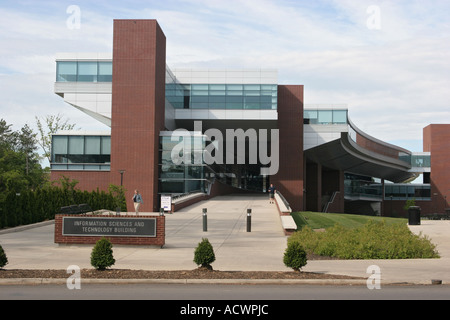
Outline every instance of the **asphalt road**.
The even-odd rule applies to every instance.
[[[165,301],[189,301],[193,302],[210,301],[272,301],[307,300],[450,300],[450,285],[393,285],[383,286],[379,289],[369,290],[366,286],[352,285],[341,286],[311,285],[216,285],[150,284],[123,284],[119,285],[109,284],[98,285],[94,284],[81,284],[80,289],[69,289],[63,285],[48,285],[0,286],[0,300],[142,300]]]

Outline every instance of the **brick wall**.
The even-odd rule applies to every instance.
[[[279,139],[280,143],[279,150],[279,170],[277,174],[270,177],[270,181],[285,198],[294,211],[302,211],[304,206],[303,201],[303,131],[303,85],[280,85],[278,88],[278,119]]]
[[[144,202],[140,210],[148,212],[159,212],[158,179],[159,133],[165,129],[165,86],[166,64],[166,39],[156,20],[114,20],[113,76],[112,91],[111,146],[111,177],[113,181],[120,182],[119,170],[125,170],[123,177],[123,184],[125,188],[128,207],[128,211],[133,211],[133,203],[129,201],[132,197],[134,190],[138,189],[142,195]]]
[[[129,237],[105,236],[110,240],[112,244],[129,245],[153,245],[162,247],[165,243],[165,216],[113,216],[113,218],[156,218],[156,237]],[[103,237],[100,236],[63,236],[63,226],[62,228],[63,217],[78,217],[78,215],[66,215],[60,214],[55,216],[54,242],[60,244],[94,244]]]

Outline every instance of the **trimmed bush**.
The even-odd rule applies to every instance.
[[[307,264],[307,254],[303,247],[299,241],[290,241],[285,251],[283,261],[286,266],[291,268],[295,271],[300,271],[301,268]]]
[[[212,270],[212,266],[211,265],[215,260],[215,256],[214,251],[212,246],[207,238],[203,238],[201,242],[200,242],[195,250],[194,255],[194,262],[198,265],[202,267],[207,269]]]
[[[1,245],[0,246],[0,269],[2,269],[8,262],[8,260],[4,251]]]
[[[303,227],[302,230],[295,233],[288,239],[288,242],[298,241],[302,244],[308,253],[345,259],[406,259],[429,258],[440,258],[436,248],[427,236],[417,235],[411,232],[406,224],[407,223],[387,224],[384,221],[380,222],[370,221],[362,227],[354,228],[346,228],[341,225],[337,224],[323,232],[315,232],[307,226]]]
[[[91,265],[98,270],[103,270],[115,264],[115,260],[113,257],[112,245],[110,241],[104,237],[97,241],[91,253]]]

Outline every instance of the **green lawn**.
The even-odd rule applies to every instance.
[[[306,225],[307,225],[312,229],[319,229],[324,228],[326,229],[333,226],[337,223],[345,227],[354,228],[362,226],[366,224],[369,220],[380,221],[384,220],[388,224],[402,222],[408,223],[406,218],[395,218],[374,216],[370,216],[350,214],[332,213],[310,212],[293,212],[291,214],[299,229]]]

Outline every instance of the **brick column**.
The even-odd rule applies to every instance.
[[[279,139],[280,143],[279,150],[279,170],[277,174],[270,178],[270,180],[286,199],[289,203],[293,211],[298,211],[303,210],[303,172],[304,168],[303,161],[303,85],[280,85],[278,88],[278,119]]]
[[[114,20],[112,103],[111,140],[111,182],[120,185],[120,175],[119,170],[125,170],[123,177],[123,184],[127,191],[126,194],[128,206],[128,211],[134,211],[131,199],[135,189],[139,189],[143,197],[144,203],[141,208],[141,212],[159,212],[159,200],[157,196],[158,188],[158,164],[159,132],[164,130],[165,108],[166,39],[156,20]]]

